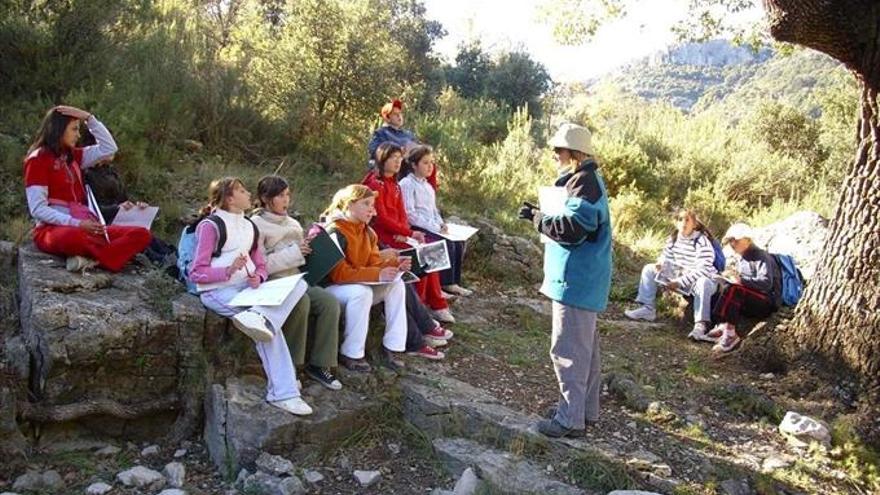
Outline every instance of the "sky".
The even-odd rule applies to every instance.
[[[428,17],[442,23],[448,34],[436,44],[436,51],[450,61],[454,60],[458,44],[478,37],[487,51],[494,52],[523,48],[546,67],[556,82],[582,81],[608,72],[617,67],[662,50],[676,41],[670,27],[686,17],[688,0],[640,0],[626,17],[603,25],[593,40],[585,45],[570,47],[558,45],[553,39],[551,27],[538,22],[536,11],[539,2],[519,0],[425,0]]]

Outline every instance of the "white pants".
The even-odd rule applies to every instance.
[[[228,302],[247,286],[246,283],[212,290],[200,294],[201,300],[206,307],[225,317],[230,317],[246,309],[250,309],[263,315],[269,322],[269,326],[274,335],[271,341],[265,342],[255,342],[257,352],[260,358],[267,377],[267,389],[266,400],[272,402],[301,396],[297,383],[295,370],[288,346],[282,330],[282,325],[298,301],[293,298],[294,292],[278,306],[255,306],[250,308],[226,305]]]
[[[384,301],[386,326],[383,342],[384,347],[390,351],[401,352],[405,350],[407,326],[404,283],[399,280],[392,283],[376,286],[371,286],[360,284],[351,284],[333,285],[326,288],[339,302],[343,309],[345,317],[345,329],[340,354],[351,359],[359,359],[364,357],[369,323],[370,306]]]

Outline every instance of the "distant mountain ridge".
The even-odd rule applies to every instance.
[[[767,47],[756,51],[746,47],[737,46],[726,40],[713,40],[705,43],[689,43],[669,48],[639,60],[593,82],[594,84],[609,83],[651,101],[665,101],[687,112],[702,111],[714,106],[726,106],[735,116],[739,113],[736,107],[758,98],[770,98],[779,99],[810,113],[814,112],[812,93],[816,90],[831,84],[835,73],[844,72],[839,63],[824,55],[808,50],[799,50],[791,54],[781,54]]]

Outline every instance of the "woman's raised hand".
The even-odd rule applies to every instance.
[[[413,231],[411,235],[411,237],[415,240],[420,243],[424,243],[426,242],[426,238],[424,233],[420,231]]]
[[[83,110],[76,107],[63,105],[58,105],[53,109],[63,115],[67,116],[81,120],[86,120],[92,115],[88,112]]]

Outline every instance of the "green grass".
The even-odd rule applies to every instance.
[[[578,487],[605,492],[616,490],[634,489],[638,487],[637,483],[622,465],[597,454],[584,453],[570,460],[567,474]]]

